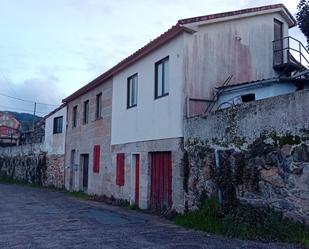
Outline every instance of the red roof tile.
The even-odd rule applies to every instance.
[[[179,20],[178,23],[183,25],[186,24],[203,21],[211,20],[221,18],[228,17],[245,14],[258,12],[275,9],[280,8],[286,9],[285,10],[291,19],[295,22],[296,22],[294,18],[283,4],[273,4],[275,5],[270,5],[258,7],[250,8],[234,11],[225,12],[216,14],[207,15],[195,17]]]

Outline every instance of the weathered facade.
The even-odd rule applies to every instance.
[[[295,26],[295,20],[282,4],[274,5],[181,20],[169,30],[64,100],[68,107],[68,126],[66,140],[65,164],[66,188],[75,191],[83,190],[90,194],[104,195],[121,199],[126,199],[142,208],[166,208],[181,211],[185,208],[183,187],[184,173],[181,160],[183,155],[184,120],[190,107],[188,99],[192,98],[206,100],[212,99],[215,91],[229,76],[233,76],[229,83],[236,84],[280,76],[278,70],[274,68],[274,60],[273,41],[276,37],[275,23],[280,23],[281,38],[288,35],[288,28]],[[98,119],[98,108],[104,114]]]
[[[66,168],[65,174],[66,178],[65,184],[66,188],[74,191],[85,191],[90,194],[104,195],[111,196],[113,193],[111,187],[114,168],[111,163],[111,125],[112,103],[112,80],[109,80],[83,95],[67,103],[68,117],[68,122],[66,136],[66,144],[65,148],[66,152],[65,162]],[[99,146],[98,159],[99,168],[94,171],[94,151],[95,146]],[[87,120],[84,119],[87,115]]]
[[[52,185],[60,188],[64,188],[64,173],[65,167],[64,163],[65,147],[66,130],[67,116],[67,107],[64,105],[62,105],[56,109],[45,117],[45,121],[44,152],[46,152],[47,168],[47,176],[46,185]]]

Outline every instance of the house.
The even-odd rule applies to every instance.
[[[65,167],[64,163],[65,147],[66,131],[67,109],[64,103],[44,117],[42,122],[45,122],[45,130],[44,141],[43,146],[47,156],[47,176],[46,185],[50,185],[61,188],[64,187],[64,173]]]
[[[0,146],[11,146],[19,144],[20,134],[19,127],[20,129],[20,123],[19,121],[15,119],[13,115],[7,112],[0,112]]]
[[[90,194],[104,195],[127,200],[141,208],[151,208],[158,209],[171,208],[181,211],[185,207],[183,186],[184,170],[182,165],[183,151],[183,122],[189,112],[199,112],[212,102],[218,87],[239,85],[248,82],[255,82],[263,79],[276,78],[283,75],[289,77],[296,71],[302,69],[297,63],[293,63],[282,51],[285,39],[289,34],[289,29],[297,24],[290,12],[281,4],[253,8],[179,20],[176,25],[110,69],[94,80],[63,100],[67,107],[67,130],[65,146],[65,187],[73,191],[84,191]],[[274,44],[273,40],[282,42]]]

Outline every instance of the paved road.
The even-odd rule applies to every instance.
[[[103,248],[128,249],[139,248],[196,249],[205,248],[210,249],[229,248],[254,249],[301,248],[292,245],[280,244],[269,244],[227,239],[189,230],[182,229],[167,221],[157,217],[106,205],[101,203],[86,201],[82,201],[69,197],[63,193],[21,186],[0,184],[0,249],[39,248]]]

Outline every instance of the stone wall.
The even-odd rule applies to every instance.
[[[117,153],[125,153],[125,179],[124,186],[121,187],[117,186],[115,181],[116,177],[116,167],[110,172],[109,183],[114,197],[121,199],[129,200],[131,204],[135,204],[142,209],[146,209],[150,207],[151,183],[151,159],[150,152],[163,152],[170,151],[172,154],[172,200],[173,205],[172,208],[180,212],[184,211],[183,198],[184,194],[183,189],[183,178],[182,163],[181,163],[183,155],[183,138],[169,138],[171,139],[166,139],[146,141],[115,145],[112,146],[113,159],[112,164],[116,166],[116,157]],[[139,198],[139,204],[135,203],[135,182],[136,184],[135,175],[135,160],[134,155],[139,153],[140,159]]]
[[[301,91],[294,94],[285,95],[240,105],[235,107],[218,111],[204,117],[190,119],[185,122],[185,147],[186,155],[184,159],[185,178],[184,187],[186,191],[185,198],[186,204],[189,209],[196,208],[198,200],[205,193],[210,196],[223,198],[223,202],[239,201],[259,206],[269,206],[282,212],[286,216],[309,223],[309,114],[306,110],[309,106],[309,91]]]
[[[65,147],[65,160],[66,172],[65,185],[66,189],[76,191],[84,191],[90,194],[101,195],[105,195],[109,197],[113,194],[109,189],[111,172],[116,168],[112,165],[111,148],[111,125],[113,84],[112,79],[107,80],[107,81],[91,90],[68,103],[67,104],[67,123]],[[94,172],[93,167],[94,145],[100,145],[100,165],[99,172]],[[96,118],[96,99],[98,94],[102,93],[102,103],[101,118]],[[85,101],[89,101],[89,119],[87,124],[83,124],[83,106]],[[83,162],[82,157],[88,154],[88,173],[85,173],[83,169]],[[77,105],[77,123],[74,128],[72,122],[73,118],[73,108]],[[83,178],[88,177],[88,187],[83,186]]]
[[[3,148],[0,148],[0,178],[4,178],[13,180],[17,180],[29,183],[36,184],[44,186],[50,186],[60,188],[64,187],[64,155],[48,155],[44,150],[44,144],[33,144],[31,145],[26,145]]]

